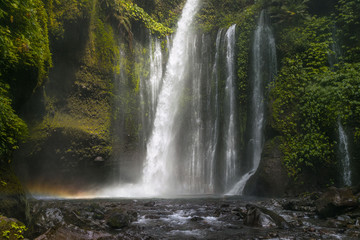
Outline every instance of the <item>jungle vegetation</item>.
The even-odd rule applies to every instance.
[[[268,118],[269,138],[280,137],[284,164],[290,176],[295,179],[304,172],[317,172],[324,167],[335,170],[339,163],[336,156],[337,132],[336,126],[340,123],[347,129],[354,145],[359,144],[360,138],[360,0],[334,0],[330,1],[306,0],[204,0],[196,21],[199,30],[212,35],[220,28],[225,28],[236,23],[240,31],[237,42],[238,53],[237,70],[238,74],[239,100],[246,107],[248,87],[249,57],[252,33],[260,10],[265,8],[270,15],[277,42],[278,62],[278,74],[274,83],[268,89],[269,99]],[[21,108],[36,91],[41,88],[48,79],[49,70],[54,66],[52,56],[58,51],[51,43],[64,38],[67,26],[76,23],[81,19],[89,22],[92,33],[86,65],[96,72],[103,72],[97,77],[102,78],[104,72],[109,76],[120,69],[115,68],[120,54],[113,34],[118,33],[123,35],[130,49],[136,28],[145,27],[160,38],[172,33],[184,2],[182,0],[3,0],[0,4],[0,153],[1,165],[10,162],[12,153],[28,135],[27,123],[21,118]],[[110,79],[102,88],[108,97],[112,96],[112,84]],[[110,109],[111,103],[99,101],[104,105],[103,109]],[[128,63],[128,72],[135,68],[135,64]],[[133,88],[136,89],[136,74],[133,79]],[[356,152],[354,158],[359,159],[360,153]],[[78,76],[87,76],[85,71]],[[127,55],[131,63],[132,54]],[[334,181],[331,175],[327,181]],[[77,103],[78,99],[74,99],[74,107]],[[107,132],[100,136],[107,137]]]

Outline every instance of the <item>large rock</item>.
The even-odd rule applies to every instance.
[[[246,207],[247,211],[244,220],[244,224],[248,226],[255,227],[277,227],[286,229],[290,227],[286,220],[282,217],[274,212],[265,208],[250,204],[249,203]]]
[[[265,143],[264,149],[262,154],[262,158],[259,166],[255,174],[249,180],[244,190],[244,194],[248,195],[264,197],[271,197],[284,196],[289,186],[289,179],[286,170],[283,166],[282,161],[282,156],[281,152],[279,148],[280,142],[278,138],[272,140]]]
[[[133,211],[120,209],[116,209],[111,212],[106,219],[106,221],[107,225],[111,227],[111,228],[118,229],[122,228],[127,227],[133,222],[137,220],[137,213]]]
[[[33,223],[36,230],[41,233],[41,232],[45,232],[49,229],[54,228],[56,228],[60,226],[65,225],[64,218],[62,211],[58,208],[43,208],[34,218],[34,223]]]
[[[21,221],[26,223],[30,221],[29,208],[25,190],[12,170],[11,166],[7,164],[0,165],[0,214],[11,218],[15,218]]]
[[[359,206],[358,200],[353,194],[352,190],[349,188],[344,188],[340,189],[333,187],[331,187],[323,194],[320,197],[316,202],[316,209],[319,216],[324,218],[327,217],[332,217],[343,213],[348,210],[353,209]]]

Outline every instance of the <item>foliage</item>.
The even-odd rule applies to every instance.
[[[290,176],[295,177],[301,172],[303,168],[312,168],[330,162],[332,152],[328,137],[325,136],[318,121],[319,113],[319,109],[316,103],[310,102],[307,94],[310,84],[315,82],[317,74],[328,71],[326,65],[327,57],[328,41],[329,35],[320,30],[327,29],[328,23],[325,19],[320,19],[314,18],[310,21],[306,21],[302,26],[288,29],[284,29],[280,46],[283,55],[290,56],[283,59],[283,66],[277,78],[275,87],[272,88],[274,127],[281,132],[284,138],[281,148],[284,154],[284,162],[288,170]],[[307,104],[306,108],[303,104]]]
[[[16,114],[13,108],[13,102],[26,95],[31,94],[35,87],[39,87],[47,76],[48,69],[51,65],[51,56],[49,46],[47,24],[47,15],[43,4],[41,0],[3,0],[0,4],[0,154],[1,158],[9,159],[12,151],[18,148],[18,141],[23,139],[27,132],[27,126]]]
[[[0,82],[0,155],[1,161],[7,160],[13,150],[17,149],[19,140],[23,140],[26,135],[27,131],[27,126],[24,121],[19,118],[15,113],[11,105],[11,101],[7,94],[8,86]]]
[[[16,221],[9,219],[4,218],[6,217],[0,216],[0,231],[1,229],[0,235],[1,239],[7,239],[11,240],[20,239],[24,239],[24,234],[27,230],[26,226],[20,222],[18,221]]]
[[[337,33],[337,38],[341,41],[344,55],[346,61],[353,62],[360,62],[360,0],[339,0],[338,3],[334,18],[336,19],[336,24],[338,32]]]
[[[172,33],[172,30],[164,26],[160,23],[157,22],[146,13],[143,9],[134,4],[130,2],[125,4],[128,13],[129,11],[133,19],[142,21],[145,25],[146,28],[150,29],[152,33],[158,33],[162,36],[164,36],[168,35]]]
[[[296,22],[300,21],[304,19],[308,19],[309,15],[307,9],[308,8],[307,3],[310,0],[273,0],[269,1],[265,0],[261,0],[263,1],[260,1],[262,6],[268,7],[273,21],[275,24],[279,24],[287,22],[287,23],[292,22]]]
[[[182,0],[154,0],[154,10],[151,16],[155,19],[163,24],[167,27],[171,28],[175,27],[179,16],[180,16],[181,12],[182,9],[186,1]],[[147,0],[143,0],[147,2],[149,1]]]
[[[158,34],[161,36],[165,36],[171,34],[172,30],[170,28],[166,27],[160,23],[155,21],[150,15],[137,5],[133,3],[129,0],[103,0],[104,4],[111,13],[112,16],[118,21],[121,26],[123,26],[128,33],[131,33],[131,24],[130,19],[142,22],[145,26],[147,28],[154,34]]]
[[[227,28],[231,25],[236,23],[240,23],[250,14],[254,14],[254,8],[258,7],[259,4],[253,5],[252,1],[244,0],[239,1],[237,0],[228,0],[224,1],[210,0],[205,0],[197,16],[197,26],[205,32],[209,32],[221,28]]]
[[[14,81],[19,81],[19,79],[13,79],[12,72],[19,68],[31,67],[37,71],[37,79],[28,79],[25,81],[35,81],[35,86],[40,86],[47,75],[48,68],[51,66],[51,56],[49,48],[47,25],[47,15],[41,0],[3,0],[0,6],[0,73],[6,82],[7,81],[10,85],[14,85]]]
[[[55,39],[63,38],[64,36],[65,25],[69,23],[74,23],[80,19],[84,19],[88,17],[90,11],[89,10],[91,6],[91,0],[43,0],[48,16],[48,22],[49,34]]]
[[[308,20],[303,20],[301,25],[290,26],[281,32],[278,47],[280,54],[283,58],[282,67],[277,78],[276,83],[271,90],[272,103],[271,108],[273,120],[272,125],[282,136],[281,150],[284,154],[284,163],[290,176],[296,178],[305,170],[318,171],[324,167],[330,167],[336,163],[336,139],[335,135],[337,130],[338,121],[355,131],[354,135],[358,136],[359,116],[360,112],[359,99],[360,75],[358,71],[359,63],[347,64],[340,63],[331,69],[329,65],[329,57],[333,54],[332,47],[334,43],[332,32],[333,21],[325,17],[313,17]]]

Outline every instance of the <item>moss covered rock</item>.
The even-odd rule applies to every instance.
[[[17,171],[22,180],[33,190],[41,191],[51,186],[52,190],[56,189],[60,191],[58,186],[62,186],[70,192],[74,189],[103,182],[109,173],[105,171],[112,150],[111,129],[112,107],[112,84],[118,51],[115,31],[111,23],[107,21],[103,11],[98,5],[98,1],[89,1],[85,4],[73,2],[59,1],[54,8],[48,7],[49,15],[53,22],[50,26],[50,43],[53,55],[54,65],[49,74],[49,80],[45,85],[41,92],[35,95],[29,110],[25,112],[26,119],[32,119],[29,125],[30,133],[30,140],[23,145],[16,155]],[[63,8],[78,9],[71,14],[58,10]],[[49,3],[56,4],[51,0]]]
[[[17,220],[12,218],[8,218],[0,215],[0,233],[1,239],[7,239],[11,240],[22,239],[25,237],[23,235],[27,229],[25,225],[21,222]]]
[[[26,193],[24,189],[15,175],[10,165],[2,164],[0,167],[0,214],[11,218],[15,218],[20,220],[27,223],[30,219],[28,201],[27,203]]]

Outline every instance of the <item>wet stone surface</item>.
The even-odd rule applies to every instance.
[[[64,239],[89,239],[360,239],[360,216],[356,214],[345,214],[331,218],[319,218],[315,212],[314,201],[310,199],[258,199],[240,198],[208,197],[206,198],[169,199],[104,199],[82,200],[35,200],[31,202],[31,212],[33,220],[29,227],[29,239]]]

